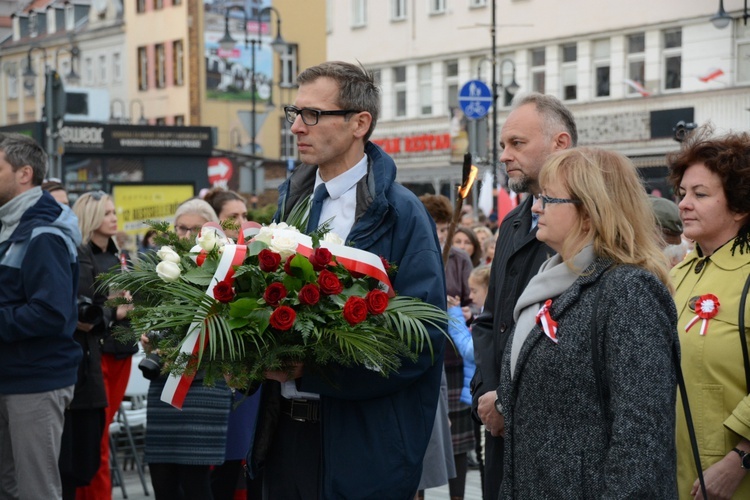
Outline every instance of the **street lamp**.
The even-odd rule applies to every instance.
[[[140,107],[140,117],[138,120],[138,125],[148,125],[148,121],[144,115],[144,105],[142,101],[138,99],[132,99],[130,103],[130,110],[131,122],[133,122],[135,115],[133,111],[133,104],[137,103]]]
[[[55,53],[55,68],[59,68],[59,58],[60,52],[67,52],[70,57],[70,72],[65,76],[65,80],[73,85],[77,85],[80,81],[80,76],[75,71],[75,62],[79,61],[80,55],[80,50],[77,45],[72,45],[70,49],[63,47],[58,48]]]
[[[63,145],[57,143],[59,133],[66,110],[66,95],[62,80],[57,72],[47,64],[47,53],[45,47],[31,46],[27,53],[27,65],[23,75],[25,88],[30,89],[34,88],[37,75],[34,71],[32,66],[32,55],[35,50],[42,50],[45,72],[44,116],[46,123],[45,137],[46,141],[46,150],[48,157],[48,177],[61,178]]]
[[[241,138],[241,134],[240,130],[233,126],[230,131],[230,144],[233,149],[242,149]]]
[[[710,19],[715,28],[721,29],[726,28],[731,22],[733,18],[725,10],[723,4],[723,0],[719,0],[719,8],[717,13]],[[747,21],[750,16],[750,13],[748,13],[748,4],[747,0],[744,1],[743,19],[744,25],[747,25]]]
[[[499,87],[503,88],[511,95],[509,96],[514,96],[518,91],[520,87],[516,80],[516,67],[514,61],[509,58],[505,58],[500,63],[500,71],[502,75],[504,63],[510,63],[512,68],[512,72],[511,81],[507,86],[503,86],[502,77],[500,82]]]
[[[125,106],[124,101],[118,98],[113,98],[115,99],[111,99],[110,108],[110,120],[109,118],[110,123],[119,123],[127,120],[124,115],[125,115]],[[120,106],[120,112],[118,116],[115,116],[114,107],[118,102]]]

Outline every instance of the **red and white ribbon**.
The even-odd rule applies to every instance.
[[[216,271],[206,291],[207,296],[214,298],[213,292],[215,285],[221,281],[232,280],[235,268],[243,263],[248,249],[245,245],[225,245]],[[169,375],[161,395],[161,400],[179,409],[182,408],[185,398],[195,376],[184,374],[180,375]],[[208,343],[209,339],[206,330],[201,328],[201,321],[194,321],[189,327],[187,335],[180,348],[180,352],[189,354],[196,357]],[[223,235],[223,231],[214,223],[208,223],[203,227],[213,227]],[[198,266],[205,261],[205,255],[198,254]]]
[[[328,249],[332,255],[336,257],[337,262],[343,265],[348,271],[363,274],[374,278],[380,281],[385,286],[390,297],[395,296],[392,285],[380,257],[370,252],[343,245],[327,242],[320,240],[320,247]],[[296,252],[308,258],[314,252],[312,240],[309,236],[295,231],[287,230],[279,230],[274,234],[281,237],[290,238],[298,243]]]
[[[541,327],[546,336],[551,339],[554,343],[558,343],[557,332],[558,324],[551,316],[549,310],[552,304],[552,300],[548,299],[540,309],[536,315],[536,321]]]
[[[706,294],[699,297],[696,302],[695,305],[696,316],[692,318],[685,328],[686,332],[701,319],[702,321],[700,335],[705,335],[707,332],[709,320],[718,314],[719,306],[719,299],[714,295],[710,294]]]

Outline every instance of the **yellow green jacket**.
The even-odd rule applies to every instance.
[[[678,324],[681,352],[681,361],[703,469],[717,462],[733,449],[742,437],[750,440],[750,397],[747,392],[738,322],[739,305],[743,287],[750,271],[750,252],[740,253],[739,247],[732,256],[730,241],[708,258],[703,258],[695,249],[670,272],[676,290],[674,297],[679,317]],[[678,397],[676,438],[678,474],[678,488],[681,499],[689,499],[692,486],[697,477],[681,401]],[[696,316],[690,305],[695,298],[706,294],[715,294],[720,304],[716,316],[708,320],[706,335],[700,335],[702,319],[685,332],[686,325]],[[734,498],[750,499],[750,473],[735,493]],[[750,313],[746,312],[746,332],[750,339]]]

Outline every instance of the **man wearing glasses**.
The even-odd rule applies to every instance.
[[[256,443],[272,435],[265,458],[264,498],[302,499],[321,498],[414,498],[422,470],[422,462],[435,417],[442,370],[444,338],[440,331],[428,325],[433,351],[424,350],[415,362],[405,359],[399,372],[386,378],[376,371],[363,367],[298,367],[291,377],[287,372],[268,372],[252,464],[264,458]],[[297,142],[301,164],[280,188],[280,199],[275,221],[284,220],[295,205],[307,202],[314,191],[319,204],[319,215],[312,208],[307,232],[326,221],[346,243],[381,256],[398,266],[398,273],[390,278],[398,295],[415,297],[444,309],[446,299],[443,268],[434,223],[417,197],[396,182],[396,164],[385,152],[369,140],[378,118],[381,95],[370,73],[360,66],[342,62],[328,62],[305,70],[298,77],[299,91],[294,105],[284,108]],[[275,431],[266,429],[264,415],[275,403],[280,410]]]
[[[561,102],[552,96],[531,93],[516,101],[502,128],[500,146],[504,149],[500,159],[506,166],[509,186],[514,192],[531,194],[517,207],[504,217],[500,227],[491,270],[490,283],[483,311],[472,324],[477,368],[472,384],[473,410],[485,426],[485,469],[483,489],[483,499],[498,499],[502,476],[504,421],[501,407],[497,404],[501,362],[505,345],[515,323],[513,313],[516,302],[530,280],[538,271],[541,264],[555,252],[536,238],[537,227],[531,211],[534,198],[541,195],[538,179],[539,173],[549,155],[556,151],[574,147],[577,141],[577,130],[572,114]],[[569,201],[542,197],[543,204]]]
[[[60,204],[48,193],[41,190],[46,168],[46,154],[36,142],[24,135],[0,133],[0,416],[0,498],[43,499],[59,499],[63,497],[58,465],[65,409],[72,399],[82,352],[73,335],[77,320],[78,259],[76,247],[82,242],[77,220],[69,208]]]

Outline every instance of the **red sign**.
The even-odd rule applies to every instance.
[[[208,159],[208,177],[209,183],[213,186],[221,186],[226,187],[233,174],[233,168],[231,160],[225,157],[213,157]]]
[[[374,139],[371,141],[381,147],[385,152],[390,154],[401,153],[419,153],[427,151],[431,151],[446,150],[451,148],[451,141],[450,134],[445,133],[443,134],[424,134],[405,137],[390,137]]]

